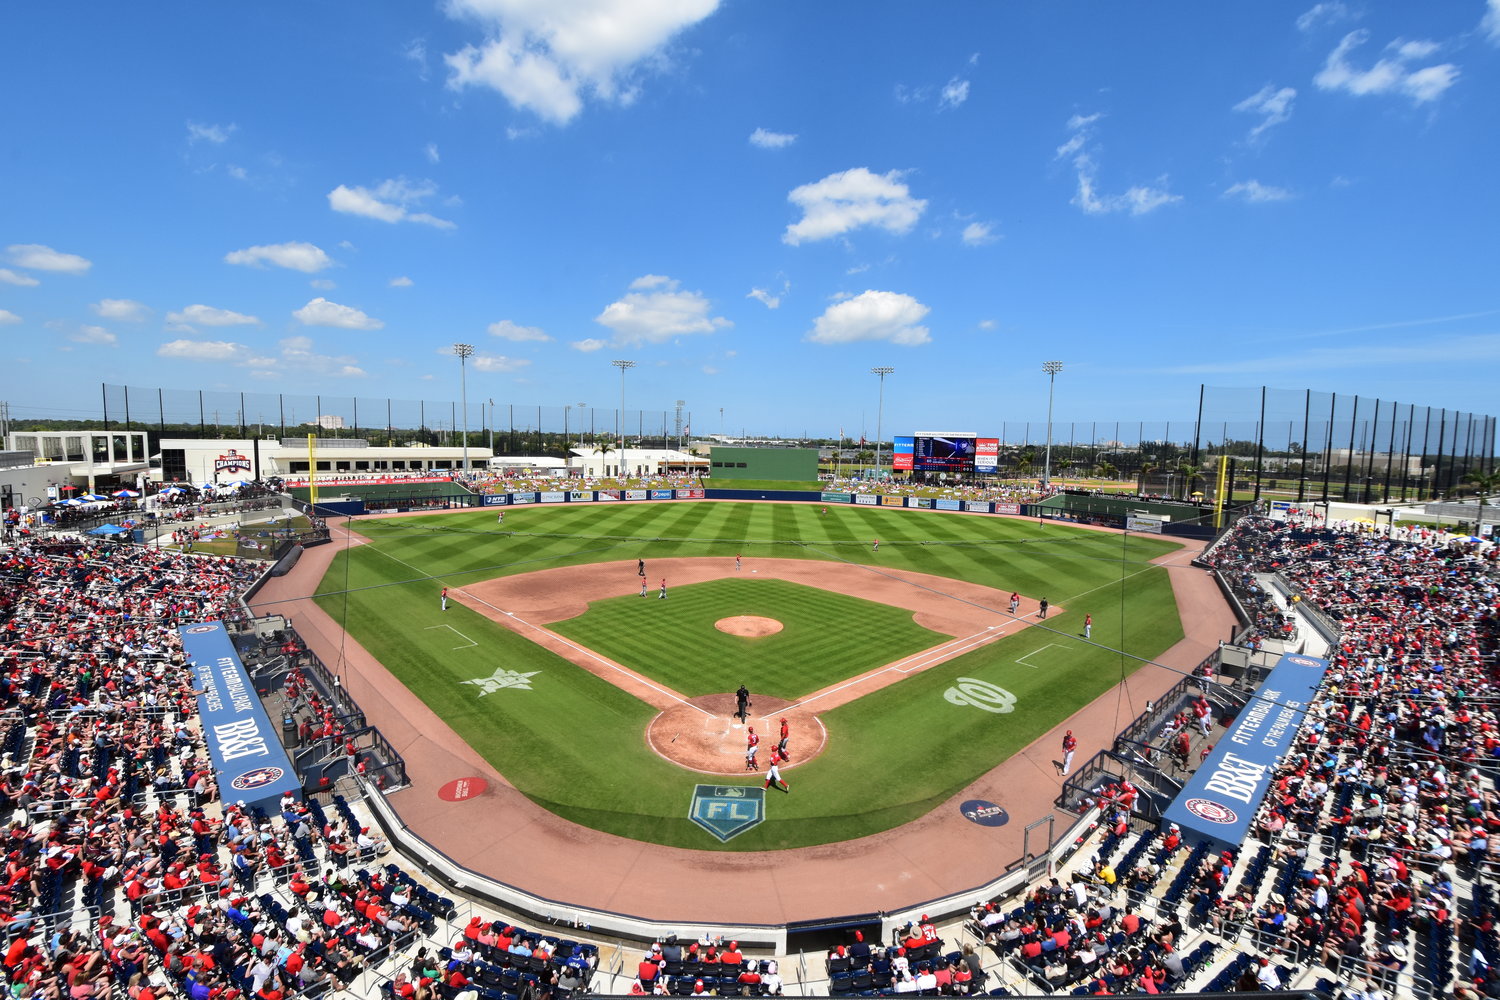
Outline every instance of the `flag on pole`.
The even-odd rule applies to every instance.
[[[690,424],[685,424],[682,432],[685,437],[691,434]]]

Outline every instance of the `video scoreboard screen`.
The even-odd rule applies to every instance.
[[[919,432],[913,436],[913,467],[914,471],[968,473],[974,472],[977,435],[971,432]]]

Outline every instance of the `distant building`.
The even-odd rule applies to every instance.
[[[689,473],[706,474],[709,470],[709,461],[675,449],[655,449],[625,448],[624,455],[625,477],[630,478],[648,476]],[[620,468],[621,459],[618,449],[602,450],[597,448],[573,449],[569,467],[580,475],[594,478],[617,477],[621,475]]]
[[[165,439],[161,443],[160,479],[167,482],[190,482],[197,486],[210,482],[230,482],[237,479],[302,478],[309,472],[309,454],[306,438],[269,438],[245,440]],[[316,472],[328,474],[442,472],[462,470],[465,450],[460,446],[442,447],[410,446],[371,447],[364,439],[334,438],[317,440],[311,460],[316,463]],[[470,468],[486,468],[491,455],[488,448],[468,448]]]
[[[321,415],[311,424],[323,429],[343,429],[347,426],[345,420],[342,416],[334,415]]]

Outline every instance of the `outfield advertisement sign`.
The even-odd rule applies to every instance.
[[[484,494],[481,498],[482,505],[487,506],[504,505],[509,502],[508,496],[504,494]]]
[[[988,502],[972,501],[965,501],[963,508],[966,512],[991,513],[991,504]]]
[[[1127,515],[1125,519],[1125,530],[1141,533],[1151,533],[1158,534],[1162,533],[1163,521],[1159,518],[1137,515]]]
[[[594,499],[594,491],[569,491],[568,496],[569,502],[592,502]]]
[[[541,503],[559,503],[566,502],[568,498],[568,494],[563,491],[546,491],[539,494]]]
[[[822,502],[827,503],[849,503],[852,499],[852,494],[847,493],[829,492],[820,493]]]
[[[649,499],[656,500],[669,500],[674,499],[674,491],[670,489],[654,489],[649,491]]]
[[[619,490],[600,490],[596,492],[597,500],[602,501],[616,501],[621,499],[621,494]]]
[[[919,497],[907,497],[907,507],[922,509],[931,509],[933,505],[933,498]]]
[[[893,471],[909,471],[913,470],[915,443],[915,438],[911,436],[894,436],[893,441],[892,467]]]
[[[893,506],[898,507],[905,506],[906,497],[900,496],[884,495],[880,497],[880,504],[884,506]]]
[[[523,493],[511,493],[510,498],[510,504],[531,504],[536,502],[537,494],[532,492],[527,492]]]
[[[992,473],[998,470],[999,439],[990,438],[977,438],[975,442],[975,471]]]
[[[1272,782],[1276,763],[1289,752],[1305,717],[1306,707],[1316,694],[1330,661],[1300,654],[1285,654],[1185,787],[1163,813],[1162,824],[1178,823],[1189,841],[1207,839],[1218,849],[1236,848],[1248,837],[1251,822]]]
[[[221,622],[208,622],[178,627],[186,658],[191,667],[198,694],[199,717],[217,777],[221,802],[242,800],[249,806],[274,815],[284,792],[301,793],[301,780],[257,695],[256,690]]]
[[[879,496],[868,494],[860,494],[854,496],[854,503],[861,505],[879,505]]]
[[[1021,505],[1010,503],[994,503],[994,514],[1018,515],[1021,514]]]
[[[648,500],[649,492],[645,490],[625,490],[624,494],[625,500]]]
[[[679,489],[675,491],[676,499],[705,499],[705,491],[702,489]]]
[[[963,509],[962,502],[954,499],[940,499],[936,500],[934,505],[936,509],[946,511],[959,511]]]

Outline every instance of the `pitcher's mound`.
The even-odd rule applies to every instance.
[[[721,632],[737,636],[752,638],[764,637],[780,632],[784,626],[780,621],[766,617],[745,615],[728,617],[716,621],[714,627]]]

